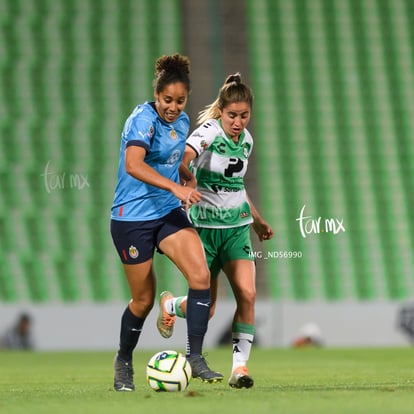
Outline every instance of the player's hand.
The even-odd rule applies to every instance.
[[[274,233],[271,227],[266,221],[261,218],[256,218],[258,219],[255,219],[252,225],[254,230],[258,236],[260,241],[269,240],[274,236]]]
[[[191,187],[187,186],[177,185],[174,189],[173,193],[176,197],[182,201],[183,205],[187,208],[191,207],[191,205],[198,203],[201,199],[201,193],[195,189]]]

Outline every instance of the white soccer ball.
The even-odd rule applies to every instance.
[[[187,387],[192,377],[192,372],[191,367],[185,356],[178,352],[171,350],[166,350],[157,353],[151,357],[147,365],[146,372],[147,382],[152,389],[156,391],[167,391],[171,392],[184,391]]]

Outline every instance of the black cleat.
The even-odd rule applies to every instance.
[[[197,378],[204,382],[209,383],[215,383],[223,381],[223,375],[210,369],[207,364],[203,356],[201,355],[193,355],[195,356],[188,357],[187,355],[187,359],[191,366],[192,370],[192,377]]]
[[[133,379],[134,371],[133,373],[132,361],[128,362],[121,360],[116,355],[114,363],[114,391],[134,391],[135,389]]]

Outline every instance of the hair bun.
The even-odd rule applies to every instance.
[[[156,72],[160,73],[160,72],[164,71],[169,72],[179,71],[188,75],[190,72],[190,63],[189,59],[185,56],[181,56],[181,55],[177,53],[173,55],[165,55],[159,58],[156,63]]]
[[[241,75],[238,71],[237,73],[232,74],[227,77],[224,84],[229,84],[235,82],[236,84],[240,84],[241,82]]]
[[[158,58],[155,65],[155,75],[153,83],[154,89],[158,94],[166,85],[177,82],[182,82],[186,86],[187,92],[190,92],[191,87],[189,78],[190,70],[190,61],[188,57],[176,53],[172,55],[164,55]]]

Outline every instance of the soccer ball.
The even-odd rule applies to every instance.
[[[147,365],[146,372],[147,382],[152,389],[156,391],[167,391],[172,392],[183,391],[187,388],[192,376],[191,366],[184,355],[178,352],[171,350],[166,350],[157,353],[151,357]]]

